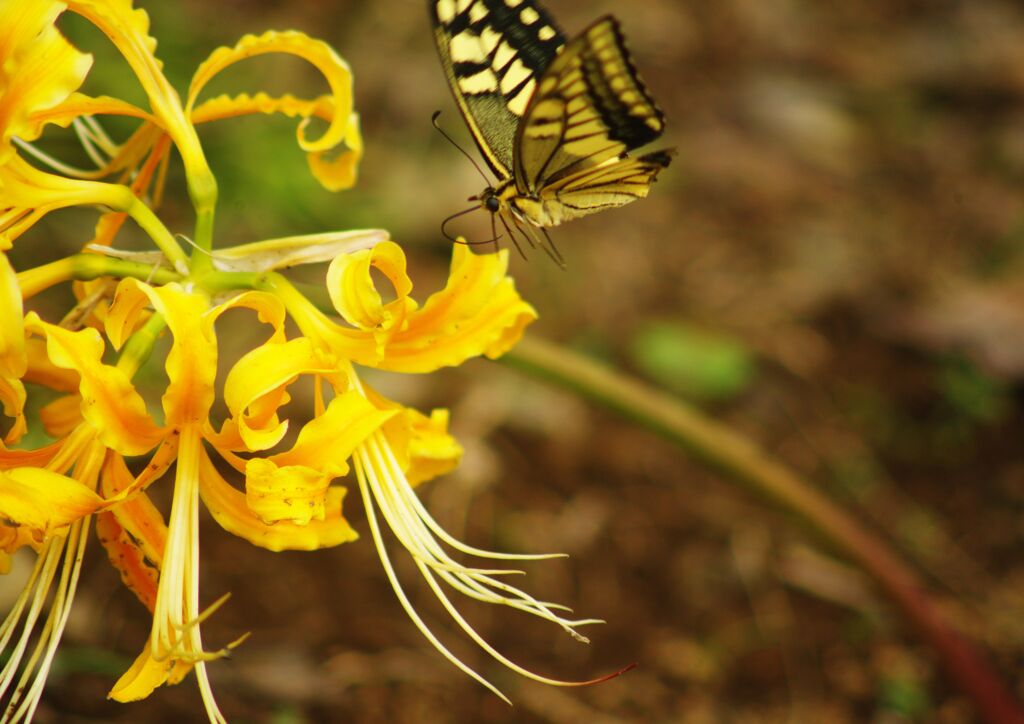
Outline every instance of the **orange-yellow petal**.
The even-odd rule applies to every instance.
[[[277,97],[260,92],[255,94],[223,95],[206,100],[193,110],[191,116],[193,123],[197,124],[252,114],[278,114],[306,119],[314,117],[329,122],[336,117],[334,97],[325,95],[314,99],[303,99],[287,94]],[[311,171],[324,187],[333,192],[351,188],[356,180],[358,164],[362,157],[363,149],[358,114],[351,113],[342,141],[343,146],[325,150],[312,150],[306,154]]]
[[[96,535],[106,551],[111,564],[120,574],[122,581],[151,612],[154,610],[160,570],[146,558],[142,549],[133,537],[128,534],[120,525],[116,517],[109,511],[99,512],[96,518]]]
[[[410,484],[414,486],[449,472],[456,468],[461,460],[463,449],[456,439],[447,432],[449,415],[446,409],[434,409],[429,417],[413,409],[404,408],[402,412],[385,425],[384,431]]]
[[[392,335],[404,329],[407,316],[416,310],[417,304],[409,295],[412,289],[412,283],[407,273],[405,256],[400,246],[392,241],[385,241],[369,249],[338,255],[332,262],[327,273],[327,286],[333,305],[346,321],[360,329],[373,332],[379,348],[383,348]],[[377,290],[372,272],[375,268],[392,284],[395,299],[385,305],[381,294]]]
[[[287,431],[288,423],[277,418],[277,409],[289,399],[285,389],[301,375],[320,372],[323,366],[314,353],[311,343],[306,338],[297,338],[284,343],[262,345],[244,355],[230,371],[225,381],[224,398],[237,430],[247,449],[253,451],[269,449],[278,443]]]
[[[166,683],[175,683],[191,670],[193,664],[174,658],[165,658],[158,660],[153,657],[151,646],[147,645],[129,669],[116,683],[108,694],[108,698],[122,703],[144,699],[156,689]]]
[[[70,393],[77,392],[80,382],[80,375],[75,370],[58,367],[50,360],[47,354],[47,343],[42,339],[33,337],[26,340],[26,348],[28,367],[23,379],[27,382],[43,386],[58,392]]]
[[[62,528],[98,510],[104,502],[95,492],[72,478],[39,468],[14,468],[0,473],[0,515],[4,520],[38,531],[46,535]]]
[[[346,492],[344,488],[335,485],[328,490],[325,502],[325,516],[323,520],[312,520],[306,525],[299,525],[287,520],[269,525],[258,518],[248,507],[245,494],[228,484],[210,460],[204,454],[200,471],[200,492],[205,506],[224,529],[256,545],[272,551],[293,550],[313,550],[330,547],[355,540],[359,537],[342,515],[342,502]]]
[[[289,450],[269,458],[277,467],[302,466],[317,470],[334,477],[348,473],[347,461],[356,447],[394,415],[394,411],[379,410],[358,392],[348,391],[332,399],[323,413],[304,425],[294,446]]]
[[[520,339],[526,326],[537,318],[537,312],[519,296],[512,278],[507,276],[508,250],[503,250],[495,254],[477,255],[464,246],[455,244],[448,282],[444,289],[432,295],[420,309],[409,316],[407,325],[390,339],[383,359],[376,365],[380,368],[409,373],[428,372],[446,366],[458,365],[467,359],[481,355],[498,358]]]
[[[0,376],[18,378],[23,376],[27,367],[22,299],[17,277],[5,254],[0,253]]]
[[[332,477],[327,473],[303,466],[278,466],[266,459],[256,458],[249,460],[246,469],[246,505],[263,522],[271,524],[286,520],[301,526],[306,525],[312,520],[323,521],[326,514],[326,496]]]
[[[24,526],[13,526],[0,523],[0,551],[8,555],[12,554],[24,546],[30,546],[37,550],[42,540],[38,533]],[[0,570],[0,574],[6,574],[10,570]]]
[[[315,151],[308,154],[307,158],[312,174],[328,191],[339,191],[348,189],[354,186],[357,180],[359,164],[362,158],[364,147],[360,129],[359,114],[351,113],[344,137],[343,150]]]
[[[30,115],[32,123],[41,124],[51,123],[61,127],[68,127],[74,119],[84,116],[114,115],[138,118],[156,124],[156,118],[148,112],[124,100],[107,96],[90,96],[76,92],[70,94],[65,100],[48,108],[37,110]]]
[[[26,328],[31,332],[45,337],[47,341],[47,354],[55,366],[77,371],[80,375],[79,392],[82,396],[82,415],[96,431],[104,445],[126,455],[139,455],[154,447],[163,436],[163,430],[155,424],[146,411],[144,401],[121,369],[103,363],[104,343],[98,332],[92,328],[74,332],[44,322],[31,312],[26,319]]]
[[[187,291],[177,284],[156,287],[131,279],[124,279],[118,288],[135,286],[147,296],[155,309],[162,314],[173,337],[172,347],[166,359],[165,366],[170,382],[162,399],[166,424],[175,428],[193,424],[202,424],[207,417],[213,401],[217,359],[217,345],[212,325],[213,319],[207,316],[209,301],[197,291]]]
[[[309,140],[305,136],[306,120],[300,123],[297,134],[300,147],[307,151],[325,151],[335,147],[344,140],[352,111],[352,81],[351,72],[347,64],[329,45],[297,31],[268,31],[259,36],[246,35],[232,48],[225,47],[217,48],[197,69],[189,89],[187,108],[191,110],[200,92],[213,77],[229,66],[244,59],[270,53],[285,53],[300,57],[312,64],[322,73],[330,88],[334,106],[334,112],[327,129],[319,139]]]
[[[91,66],[92,57],[75,50],[53,25],[65,4],[51,0],[0,0],[0,78],[0,165],[14,152],[10,143],[13,136],[29,141],[37,139],[42,131],[42,124],[29,119],[33,113],[51,108],[61,102],[81,85]]]
[[[123,280],[118,285],[108,311],[104,316],[104,330],[114,349],[119,350],[133,333],[145,323],[149,316],[150,299],[140,285],[131,280]]]
[[[44,429],[49,436],[56,438],[63,437],[68,434],[83,421],[82,412],[82,399],[80,395],[72,394],[59,397],[46,405],[39,410],[39,417]]]
[[[160,566],[163,559],[167,535],[167,529],[163,516],[145,493],[136,493],[165,472],[174,461],[177,448],[176,444],[168,441],[163,444],[140,475],[134,478],[120,455],[108,454],[103,467],[101,482],[101,490],[108,501],[121,500],[110,508],[120,527],[124,529],[139,548],[142,555],[156,567]]]

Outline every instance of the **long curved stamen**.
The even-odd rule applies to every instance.
[[[69,616],[81,569],[89,526],[89,517],[72,524],[66,538],[51,538],[45,552],[41,554],[29,583],[25,588],[18,604],[5,622],[2,644],[6,644],[23,611],[26,598],[30,596],[33,600],[32,606],[22,625],[22,634],[4,669],[0,687],[0,697],[12,682],[26,649],[29,639],[38,621],[41,608],[47,598],[58,567],[61,571],[52,604],[32,654],[24,664],[21,675],[2,718],[4,722],[30,721],[41,699],[46,679]]]
[[[418,497],[407,483],[390,446],[380,440],[375,440],[369,447],[380,470],[386,473],[389,479],[395,483],[392,492],[398,495],[393,512],[403,517],[409,526],[406,530],[416,538],[416,545],[405,545],[410,552],[463,594],[482,602],[506,605],[555,623],[580,642],[589,642],[577,632],[572,627],[604,622],[596,619],[570,621],[553,614],[552,609],[571,610],[564,606],[539,601],[519,589],[494,579],[490,571],[463,566],[452,561],[422,524],[427,522],[419,515],[419,511],[427,512],[420,505],[414,505],[410,500]],[[498,594],[492,588],[512,595],[506,596]],[[484,552],[486,557],[495,558],[496,554]],[[436,528],[441,529],[431,517],[431,522]]]
[[[75,123],[81,123],[87,127],[87,131],[90,138],[109,158],[113,158],[120,150],[120,145],[114,142],[109,136],[98,120],[93,116],[84,116],[75,119]]]
[[[398,579],[382,537],[374,506],[374,496],[369,486],[368,465],[363,452],[359,451],[354,457],[354,465],[372,537],[384,570],[401,605],[414,624],[437,651],[459,669],[482,685],[511,706],[511,700],[487,680],[463,662],[441,643],[415,610]]]
[[[569,620],[557,615],[554,610],[569,610],[562,606],[539,601],[528,594],[495,578],[510,571],[498,572],[464,566],[453,561],[441,547],[435,535],[459,550],[478,552],[489,558],[518,558],[476,549],[460,543],[443,531],[426,511],[406,479],[384,435],[378,431],[361,446],[355,456],[357,475],[376,544],[396,593],[410,617],[433,645],[459,668],[494,691],[493,687],[451,654],[426,627],[412,608],[394,574],[379,532],[375,509],[379,510],[401,544],[412,554],[421,573],[441,603],[460,627],[489,655],[512,670],[535,680],[555,685],[583,685],[598,681],[568,682],[551,679],[535,674],[516,664],[488,644],[459,613],[439,584],[439,579],[467,597],[483,602],[508,606],[556,623],[579,641],[586,642],[586,638],[576,632],[575,627],[602,622],[596,619]]]
[[[62,162],[44,152],[31,143],[22,140],[14,137],[13,142],[22,150],[46,166],[55,171],[66,176],[74,178],[90,179],[95,177],[95,172],[77,168]]]
[[[92,133],[79,119],[75,119],[72,123],[72,127],[82,146],[97,168],[102,168],[106,166],[110,158],[104,158],[102,153],[98,148]]]

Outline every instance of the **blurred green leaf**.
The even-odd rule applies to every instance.
[[[754,359],[746,347],[736,340],[682,323],[664,321],[650,323],[639,330],[630,344],[630,359],[638,369],[658,384],[684,397],[702,400],[724,400],[733,398],[749,387],[756,372]]]
[[[74,647],[65,645],[59,648],[54,660],[53,671],[55,675],[64,675],[82,673],[109,676],[120,676],[132,663],[131,658],[102,648],[83,646]]]
[[[1005,386],[1001,381],[989,376],[968,358],[958,356],[949,358],[942,367],[939,373],[939,386],[946,401],[958,414],[976,422],[995,422],[1003,416],[1007,409],[1007,402]]]
[[[931,705],[928,693],[918,681],[903,677],[896,678],[884,678],[880,683],[879,706],[884,710],[896,713],[913,721],[923,720],[924,716],[931,709]]]

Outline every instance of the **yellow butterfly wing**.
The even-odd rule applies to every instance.
[[[631,159],[627,153],[660,137],[665,127],[664,117],[640,79],[626,47],[617,20],[605,16],[567,44],[544,73],[519,128],[514,153],[514,175],[519,195],[536,201],[517,204],[534,222],[547,226],[644,197],[659,171],[670,163],[671,151],[661,151]]]

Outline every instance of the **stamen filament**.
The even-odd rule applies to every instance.
[[[61,174],[72,178],[87,179],[94,179],[99,177],[99,173],[95,171],[89,171],[72,166],[61,161],[46,153],[31,143],[16,137],[12,139],[18,147],[51,169]],[[101,164],[96,164],[102,168]]]
[[[364,452],[360,450],[353,456],[353,460],[371,534],[381,562],[392,588],[402,607],[418,629],[437,651],[456,667],[475,680],[511,706],[513,702],[494,685],[463,662],[444,646],[422,619],[412,605],[398,579],[383,541],[373,502],[374,497],[369,484],[369,465]]]
[[[110,158],[104,158],[100,151],[96,146],[87,128],[77,118],[73,121],[72,126],[83,148],[98,169],[103,169],[109,162]]]

